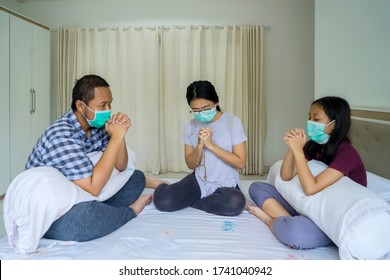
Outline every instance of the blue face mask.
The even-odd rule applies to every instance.
[[[83,115],[86,120],[91,127],[100,128],[104,126],[106,122],[110,119],[111,110],[97,111],[95,111],[91,109],[83,102],[86,107],[91,111],[94,112],[95,116],[93,120],[90,120],[85,117],[83,113]]]
[[[335,121],[335,120],[332,121],[325,125],[325,124],[313,121],[308,120],[307,123],[306,129],[306,133],[311,140],[319,144],[325,144],[329,141],[330,135],[326,134],[324,131],[325,127],[329,125]]]
[[[207,110],[204,110],[194,115],[194,118],[203,123],[207,123],[211,122],[217,113],[217,111],[215,107]]]

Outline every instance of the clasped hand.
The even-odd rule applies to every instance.
[[[288,145],[291,150],[294,151],[298,149],[303,149],[304,146],[307,140],[306,137],[305,129],[295,128],[286,133],[283,138],[284,142]]]
[[[199,139],[199,144],[206,147],[210,147],[212,144],[212,138],[213,132],[211,128],[206,127],[204,128],[200,128],[198,135]]]
[[[131,126],[132,124],[131,120],[126,114],[119,112],[116,114],[112,115],[110,119],[106,122],[105,126],[107,133],[111,136],[121,136],[123,137]]]

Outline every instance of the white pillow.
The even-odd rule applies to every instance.
[[[13,180],[8,188],[4,201],[4,222],[7,233],[9,245],[17,253],[21,253],[25,254],[35,252],[38,247],[39,240],[46,232],[54,221],[63,215],[74,205],[81,202],[92,200],[104,201],[116,193],[127,181],[134,172],[135,157],[133,152],[128,147],[129,161],[127,171],[119,172],[115,169],[110,178],[101,192],[98,197],[93,196],[76,185],[55,168],[47,166],[33,168],[22,172]],[[100,152],[89,155],[94,165],[103,153]]]
[[[106,200],[114,195],[118,191],[120,190],[134,172],[136,159],[134,152],[129,148],[127,146],[128,156],[128,164],[126,170],[123,172],[119,172],[115,167],[112,173],[110,178],[100,193],[98,197],[95,197],[95,200],[102,201]],[[88,155],[95,166],[100,158],[104,152],[95,152]]]
[[[367,177],[368,185],[367,187],[376,193],[388,202],[390,203],[390,180],[387,179],[379,176],[370,172],[367,172]]]
[[[51,167],[38,167],[24,171],[15,178],[11,183],[7,191],[4,202],[4,221],[9,243],[16,253],[29,253],[34,252],[37,248],[39,240],[55,220],[67,212],[72,206],[78,202],[92,200],[96,198],[79,188],[56,169]]]
[[[341,259],[374,259],[387,258],[390,254],[390,205],[382,198],[377,194],[368,188],[363,187],[347,177],[343,177],[338,181],[315,195],[307,196],[303,193],[298,176],[289,181],[283,181],[280,177],[281,160],[272,166],[268,176],[267,181],[274,186],[296,211],[308,217],[319,226],[339,248],[339,254]],[[313,160],[308,162],[309,167],[314,176],[323,171],[327,166],[318,161]],[[375,178],[371,176],[369,184],[375,184]],[[390,181],[387,180],[388,187],[390,190]],[[387,179],[381,178],[383,183]]]

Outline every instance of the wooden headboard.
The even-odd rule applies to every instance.
[[[359,110],[352,110],[352,124],[350,136],[353,146],[356,148],[363,160],[367,170],[377,175],[390,179],[390,113],[386,112],[378,112]]]

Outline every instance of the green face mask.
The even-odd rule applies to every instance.
[[[325,125],[325,124],[313,121],[308,120],[307,123],[306,129],[306,133],[310,139],[319,144],[325,144],[329,141],[330,135],[326,134],[324,131],[326,126],[327,126],[334,122],[335,120],[332,121]]]
[[[106,122],[110,119],[111,111],[112,110],[96,111],[95,111],[91,109],[83,102],[83,103],[90,111],[94,112],[95,116],[93,120],[90,120],[85,117],[83,113],[83,115],[86,120],[91,127],[100,128],[104,126]]]
[[[212,108],[208,109],[207,109],[200,112],[196,112],[196,113],[194,116],[194,118],[203,123],[207,123],[211,122],[217,113],[217,111],[215,107]]]

